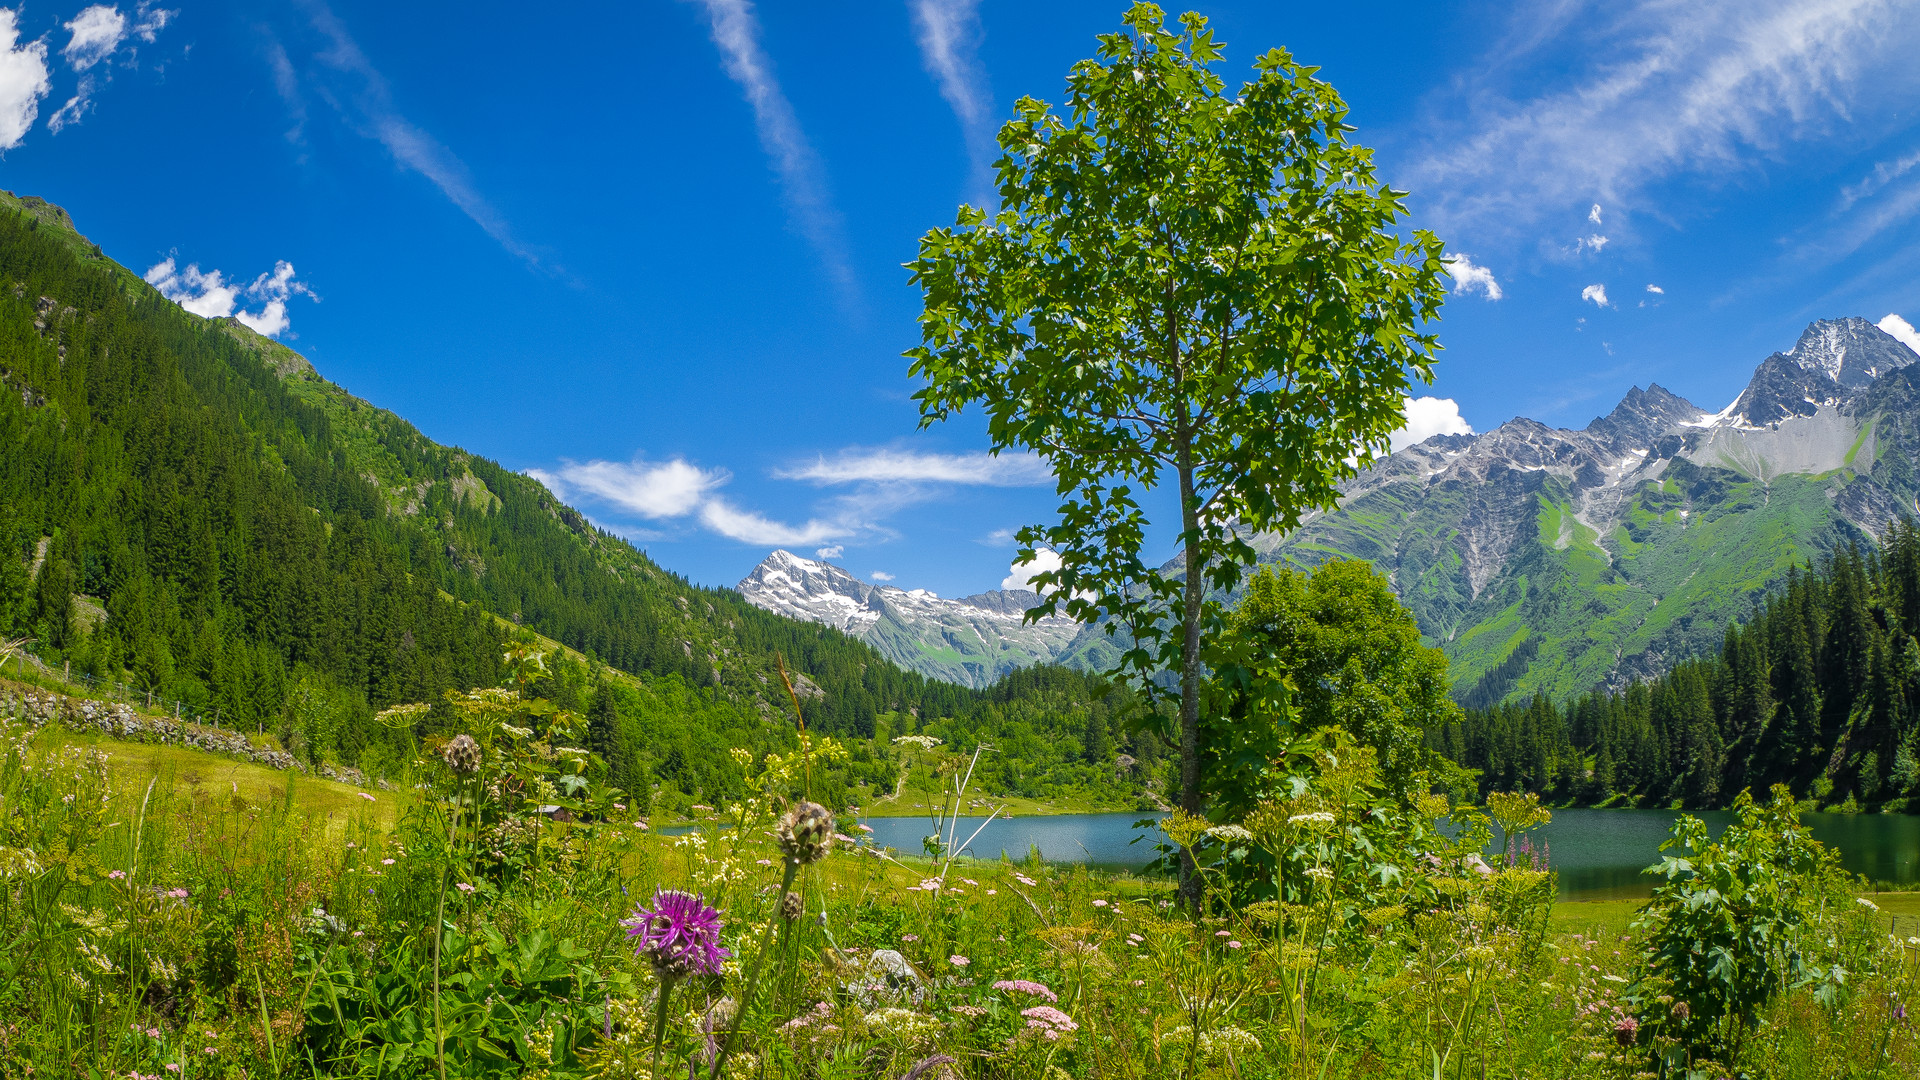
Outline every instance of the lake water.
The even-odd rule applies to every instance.
[[[1569,900],[1649,896],[1653,883],[1641,870],[1660,859],[1659,847],[1678,814],[1672,811],[1567,809],[1553,811],[1553,822],[1531,836],[1536,847],[1544,846],[1550,866],[1559,873],[1561,895]],[[1025,859],[1031,845],[1048,861],[1125,868],[1141,867],[1154,856],[1153,843],[1162,837],[1157,829],[1133,829],[1135,822],[1160,816],[1143,812],[1025,817],[995,820],[974,840],[967,854],[986,859]],[[1840,850],[1846,868],[1876,881],[1903,884],[1920,883],[1920,816],[1809,814],[1802,817],[1819,840]],[[919,853],[931,825],[927,818],[870,818],[874,842],[907,853]],[[1715,834],[1734,818],[1728,811],[1699,812]],[[986,819],[962,818],[956,842],[963,841]]]

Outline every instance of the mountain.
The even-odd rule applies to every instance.
[[[1335,556],[1365,558],[1387,573],[1429,640],[1449,655],[1458,698],[1475,705],[1542,691],[1559,698],[1656,674],[1680,658],[1717,649],[1728,622],[1740,620],[1796,566],[1853,542],[1870,547],[1892,521],[1920,506],[1920,357],[1865,319],[1849,318],[1812,323],[1792,348],[1762,360],[1745,390],[1725,409],[1712,414],[1656,385],[1632,390],[1610,413],[1575,431],[1517,418],[1481,435],[1436,436],[1381,460],[1345,486],[1339,508],[1310,518],[1289,535],[1258,538],[1262,560],[1309,568]]]
[[[1110,647],[1099,634],[1085,634],[1079,623],[1060,615],[1027,624],[1024,612],[1040,600],[1031,590],[995,590],[957,599],[945,599],[925,590],[907,590],[864,582],[838,566],[776,550],[739,583],[738,592],[750,603],[777,614],[831,626],[868,644],[896,664],[927,676],[967,686],[985,687],[1016,668],[1043,663],[1068,663],[1083,667],[1095,667]]]
[[[501,680],[504,642],[531,632],[570,648],[535,689],[593,717],[593,743],[630,791],[655,778],[683,802],[741,797],[734,747],[764,751],[792,744],[795,728],[776,664],[793,671],[813,730],[856,740],[881,739],[820,783],[892,791],[897,775],[883,745],[888,735],[928,729],[959,745],[980,737],[1033,743],[999,783],[1046,796],[1080,783],[1073,777],[1142,747],[1108,737],[1097,681],[1069,671],[1028,671],[981,691],[925,678],[839,630],[762,611],[731,590],[698,588],[591,523],[537,482],[474,453],[434,442],[406,421],[331,384],[300,354],[233,321],[191,315],[78,234],[64,211],[42,200],[0,193],[0,638],[29,637],[47,665],[124,682],[234,726],[275,732],[307,761],[334,760],[375,773],[403,768],[416,751],[409,739],[442,730],[437,711],[398,734],[375,719],[375,710]]]

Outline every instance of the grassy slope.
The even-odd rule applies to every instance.
[[[1853,478],[1848,470],[1817,476],[1783,476],[1767,484],[1728,470],[1679,462],[1660,481],[1646,483],[1632,496],[1623,522],[1603,537],[1574,517],[1572,495],[1556,478],[1544,478],[1531,495],[1533,523],[1502,568],[1476,595],[1469,596],[1457,540],[1468,504],[1439,490],[1422,496],[1418,484],[1396,484],[1370,493],[1310,525],[1276,552],[1278,560],[1306,568],[1332,557],[1358,557],[1395,570],[1396,587],[1432,643],[1447,653],[1456,688],[1472,688],[1530,638],[1537,652],[1523,674],[1500,688],[1507,695],[1529,696],[1541,690],[1560,701],[1606,683],[1652,673],[1681,658],[1717,648],[1725,626],[1740,619],[1799,562],[1818,558],[1855,534],[1833,514],[1833,499]]]

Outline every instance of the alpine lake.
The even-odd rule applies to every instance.
[[[1561,897],[1570,901],[1645,897],[1651,894],[1653,879],[1643,871],[1663,857],[1659,849],[1681,811],[1575,808],[1554,810],[1551,823],[1528,835],[1530,845],[1558,875]],[[1163,836],[1156,827],[1135,827],[1138,822],[1158,820],[1156,813],[1101,813],[999,818],[987,823],[984,817],[963,817],[952,824],[955,845],[966,844],[965,854],[982,859],[1024,859],[1036,848],[1044,861],[1134,870],[1151,861]],[[1801,817],[1819,841],[1839,850],[1846,868],[1884,886],[1909,886],[1920,882],[1920,815],[1806,813]],[[923,839],[934,830],[927,817],[877,817],[866,820],[873,843],[913,855],[923,851]],[[1717,835],[1734,817],[1729,811],[1693,811]],[[1498,854],[1501,841],[1497,833],[1489,854]]]

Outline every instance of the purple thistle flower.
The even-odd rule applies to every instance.
[[[655,893],[652,907],[639,907],[624,921],[628,926],[628,936],[637,939],[635,955],[649,959],[660,979],[674,979],[691,974],[719,974],[723,963],[733,953],[720,945],[721,912],[705,903],[702,896],[678,890],[662,890]]]

